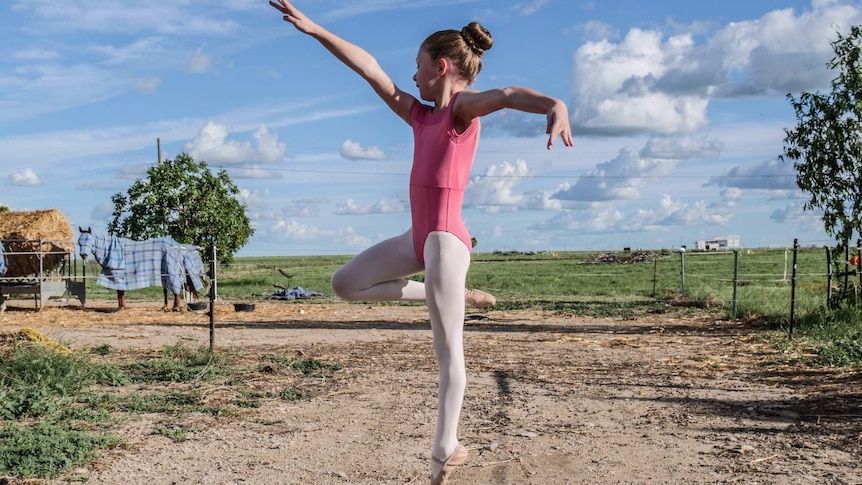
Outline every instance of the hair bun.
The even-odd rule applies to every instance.
[[[461,35],[467,45],[475,53],[479,56],[483,55],[485,51],[489,50],[493,45],[493,39],[489,31],[483,27],[479,22],[472,22],[461,29]]]

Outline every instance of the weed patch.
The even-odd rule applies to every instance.
[[[27,477],[40,476],[55,477],[70,468],[87,462],[95,458],[97,450],[118,444],[120,440],[112,435],[93,435],[85,432],[67,429],[43,421],[27,429],[10,423],[0,430],[0,475]]]

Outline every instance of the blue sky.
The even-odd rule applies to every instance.
[[[294,4],[329,29],[369,50],[401,88],[414,93],[415,50],[429,33],[479,20],[496,38],[474,89],[527,85],[568,102],[576,145],[545,150],[544,117],[507,111],[487,116],[465,203],[464,218],[480,250],[584,250],[673,248],[716,236],[738,235],[745,247],[827,244],[818,213],[802,212],[803,197],[796,188],[792,165],[779,162],[785,131],[797,124],[786,94],[827,90],[834,74],[826,68],[836,34],[862,22],[862,5],[856,0],[728,0],[721,2],[610,0],[297,0]],[[103,232],[111,216],[111,195],[125,191],[157,161],[156,139],[160,139],[163,159],[185,152],[229,173],[241,190],[256,232],[239,256],[351,254],[410,227],[407,193],[412,147],[411,129],[387,109],[366,84],[311,39],[298,33],[264,0],[152,0],[144,3],[115,0],[9,0],[0,5],[0,204],[15,210],[60,209],[73,224]]]

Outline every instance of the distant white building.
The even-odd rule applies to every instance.
[[[698,240],[695,245],[695,250],[700,251],[719,251],[728,250],[741,247],[739,236],[726,236],[724,237],[715,237],[710,239]]]

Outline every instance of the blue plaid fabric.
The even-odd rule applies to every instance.
[[[199,291],[204,287],[201,278],[204,274],[204,266],[199,252],[193,245],[181,244],[175,246],[169,247],[165,252],[163,260],[162,275],[162,286],[175,294],[181,294],[187,276],[189,284],[193,287],[195,292]]]
[[[6,273],[7,269],[7,265],[5,257],[3,245],[1,243],[0,246],[0,276],[4,275]]]
[[[112,236],[82,232],[78,239],[81,257],[92,254],[103,268],[96,283],[112,290],[129,290],[157,286],[162,286],[177,294],[181,292],[187,274],[197,290],[203,287],[200,277],[203,273],[203,265],[200,255],[193,245],[182,245],[169,237],[156,238],[143,241],[138,241]]]

